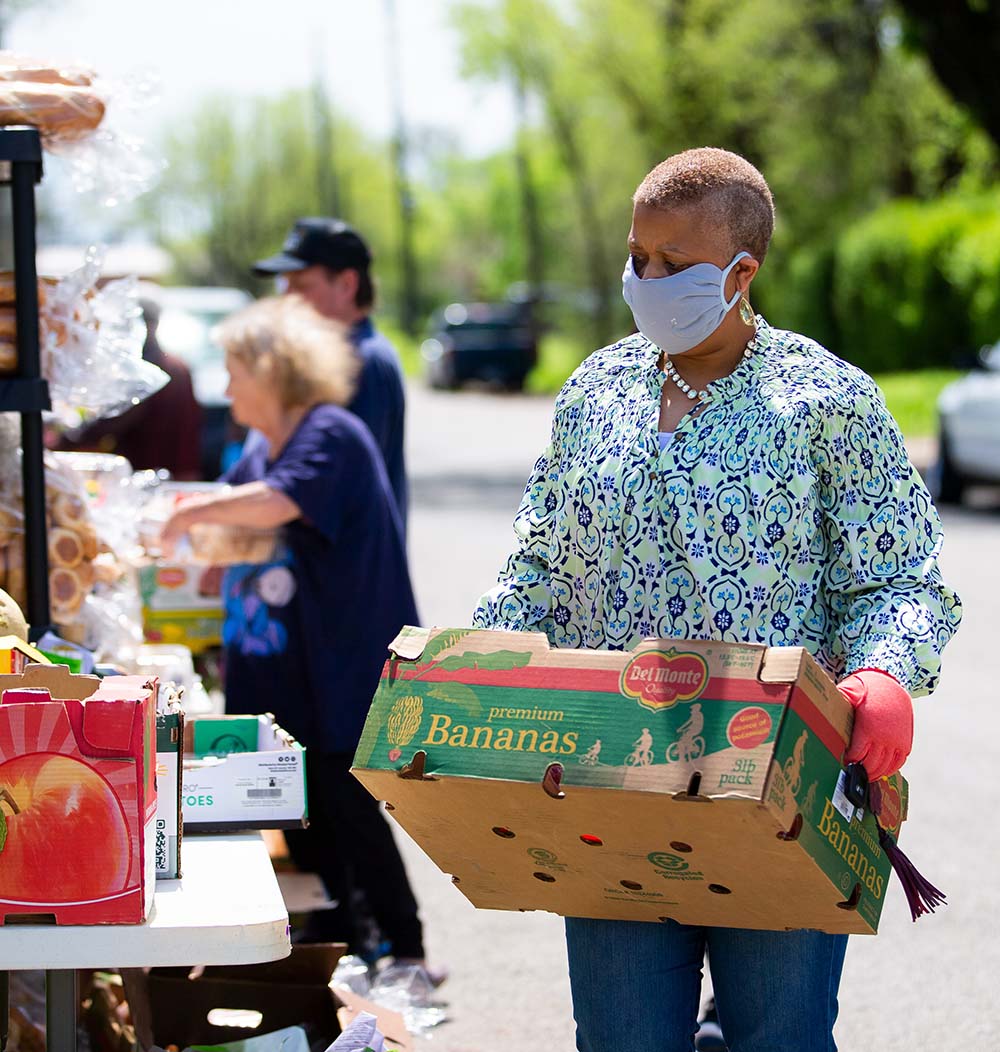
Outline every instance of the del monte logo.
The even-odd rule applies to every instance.
[[[620,689],[623,694],[636,700],[641,706],[654,710],[669,708],[679,702],[692,700],[700,695],[708,681],[708,665],[700,655],[689,652],[679,652],[672,648],[666,651],[656,650],[644,652],[631,660],[621,673]]]

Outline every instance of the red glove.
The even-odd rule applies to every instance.
[[[912,747],[913,733],[913,718],[912,701],[908,693],[893,676],[880,670],[863,669],[845,678],[837,686],[856,710],[853,732],[846,756],[847,762],[862,762],[871,781],[897,772],[905,761]]]

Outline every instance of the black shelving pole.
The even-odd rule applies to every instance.
[[[21,415],[22,465],[27,615],[33,639],[37,639],[50,625],[45,494],[44,449],[42,410],[50,408],[47,385],[41,375],[38,318],[39,311],[36,263],[36,219],[34,187],[42,178],[42,152],[38,131],[30,127],[0,129],[0,161],[9,166],[9,182],[11,193],[15,284],[18,367],[16,377],[0,386],[0,409],[17,410]]]

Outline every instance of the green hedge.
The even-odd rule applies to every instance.
[[[947,278],[960,295],[968,310],[968,321],[973,345],[977,347],[1000,340],[1000,197],[997,198],[990,216],[965,234],[954,247],[945,264]]]
[[[849,225],[833,244],[804,248],[780,261],[763,302],[767,316],[776,324],[806,333],[871,373],[947,366],[985,343],[1000,340],[1000,192],[973,196],[947,196],[926,203],[905,199],[890,202]]]
[[[753,301],[772,325],[804,334],[831,349],[839,347],[839,334],[834,316],[831,293],[835,257],[833,245],[802,248],[789,255],[780,250],[769,256],[753,286]]]

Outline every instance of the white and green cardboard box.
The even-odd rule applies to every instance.
[[[875,815],[849,803],[843,792],[843,755],[851,730],[852,708],[806,650],[698,641],[648,640],[631,652],[551,649],[544,635],[453,629],[405,629],[394,642],[356,754],[353,771],[476,907],[510,910],[548,910],[565,915],[775,929],[816,929],[830,932],[875,933],[892,869],[880,845]],[[906,780],[897,775],[873,787],[882,826],[897,836],[908,806]]]
[[[185,725],[182,797],[183,824],[185,832],[221,832],[245,829],[302,828],[308,824],[306,786],[305,749],[275,722],[273,714],[258,715],[188,716]]]

